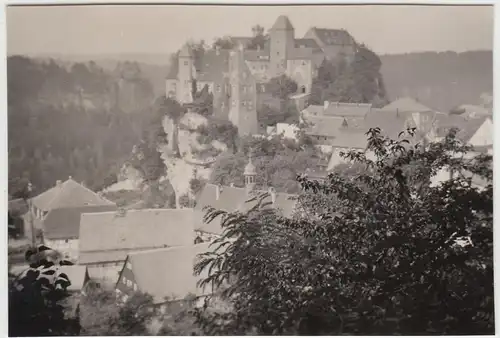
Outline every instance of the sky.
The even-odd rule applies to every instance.
[[[226,35],[241,36],[251,36],[251,26],[259,24],[268,30],[279,15],[287,15],[295,29],[295,38],[301,38],[310,27],[345,29],[359,42],[364,43],[378,54],[408,53],[418,51],[440,51],[493,50],[493,6],[427,6],[377,5],[283,6],[235,6],[137,5],[90,5],[85,6],[15,7],[7,7],[7,51],[9,55],[16,54],[36,55],[45,54],[79,55],[144,53],[159,54],[175,52],[189,39],[211,42],[217,37]]]

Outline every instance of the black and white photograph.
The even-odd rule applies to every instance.
[[[495,335],[493,216],[493,88],[494,4],[454,4],[260,3],[59,3],[12,3],[4,5],[6,38],[6,90],[5,97],[8,181],[7,268],[8,337],[73,336],[144,336],[351,335],[374,336],[405,335]]]

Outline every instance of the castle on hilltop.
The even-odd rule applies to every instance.
[[[284,74],[293,79],[298,85],[298,94],[308,95],[311,91],[313,78],[317,75],[317,71],[323,61],[342,58],[348,62],[352,61],[358,45],[346,30],[310,28],[302,39],[296,39],[293,26],[286,16],[279,16],[270,31],[263,49],[251,50],[244,47],[252,38],[242,37],[230,38],[239,46],[231,50],[217,49],[206,51],[196,63],[192,49],[186,45],[182,48],[178,56],[178,65],[172,69],[166,80],[166,95],[177,100],[183,104],[193,103],[192,90],[194,80],[199,91],[206,86],[213,95],[213,110],[215,116],[228,119],[237,127],[240,135],[257,133],[259,128],[257,120],[258,96],[266,91],[266,84],[270,79]]]

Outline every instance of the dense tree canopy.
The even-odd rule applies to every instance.
[[[381,106],[387,103],[387,99],[384,85],[382,77],[380,73],[381,63],[379,57],[365,46],[359,45],[353,60],[349,61],[341,56],[334,60],[330,61],[325,59],[319,68],[317,77],[314,79],[311,94],[311,104],[320,104],[327,100],[332,101],[363,103],[372,103],[377,106]]]
[[[342,334],[381,335],[404,334],[416,335],[439,334],[492,334],[494,330],[493,303],[493,219],[491,155],[479,155],[469,160],[461,155],[471,149],[456,140],[453,131],[444,141],[426,146],[410,146],[405,139],[391,140],[381,137],[379,128],[368,131],[369,147],[376,155],[376,161],[368,160],[362,152],[348,152],[345,157],[366,167],[365,171],[347,177],[334,172],[324,184],[300,179],[303,189],[298,201],[298,213],[294,219],[284,219],[270,209],[257,206],[248,213],[228,213],[211,209],[207,215],[207,221],[222,214],[225,231],[221,239],[215,240],[214,249],[223,244],[225,249],[216,254],[208,252],[196,267],[197,271],[209,266],[215,267],[204,282],[231,282],[222,294],[235,307],[230,313],[214,315],[202,310],[196,312],[198,322],[207,334],[233,335],[264,334],[338,335]],[[429,185],[429,178],[441,169],[451,170],[459,175],[436,185]],[[471,185],[470,175],[460,175],[465,172],[480,176],[491,183],[483,190]]]

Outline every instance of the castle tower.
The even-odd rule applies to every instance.
[[[293,51],[295,42],[294,37],[294,29],[288,18],[285,16],[279,16],[275,23],[269,31],[270,41],[270,69],[273,77],[284,74],[286,70],[290,52]]]
[[[243,47],[239,46],[240,47],[230,52],[229,63],[229,83],[230,87],[229,108],[229,119],[238,129],[239,136],[256,134],[258,131],[258,126],[256,106],[257,105],[256,82],[244,60]]]
[[[252,191],[255,187],[257,174],[256,169],[253,163],[252,162],[253,155],[251,149],[249,152],[249,161],[244,170],[245,187],[246,187],[247,192],[248,192]]]
[[[190,47],[186,44],[181,50],[178,57],[178,81],[176,90],[176,94],[177,100],[181,103],[189,103],[193,102],[192,91],[192,82],[195,76],[194,61],[194,56],[193,52]]]

